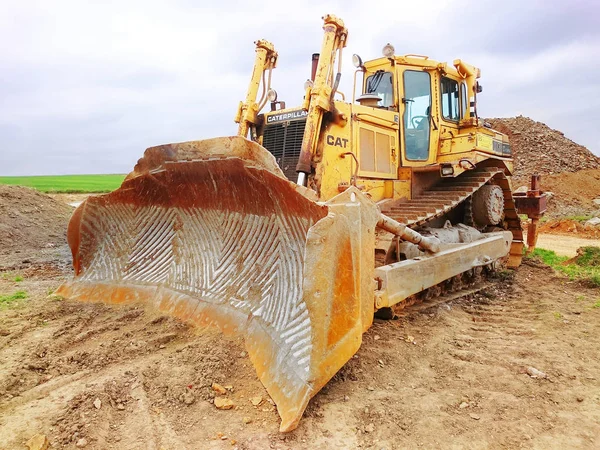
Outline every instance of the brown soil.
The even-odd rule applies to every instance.
[[[570,219],[552,219],[541,224],[539,231],[542,233],[564,235],[577,236],[582,238],[595,239],[600,239],[600,227],[585,226],[584,223]]]
[[[565,137],[564,133],[550,128],[544,124],[523,116],[519,116],[511,118],[499,118],[485,119],[491,124],[493,128],[508,135],[515,160],[515,176],[519,184],[526,183],[528,178],[534,173],[545,174],[568,172],[574,172],[587,169],[600,169],[600,159],[586,148]]]
[[[572,173],[568,172],[557,174],[543,176],[541,180],[541,184],[543,191],[552,192],[553,196],[549,203],[548,215],[552,217],[579,216],[600,216],[600,204],[594,202],[596,199],[600,201],[600,169],[591,169]]]
[[[85,304],[46,296],[70,275],[67,255],[57,255],[53,261],[37,261],[38,241],[18,256],[32,260],[7,271],[6,256],[0,256],[0,296],[24,290],[28,297],[0,307],[0,449],[24,448],[24,442],[37,433],[47,435],[54,448],[124,449],[195,448],[210,449],[423,448],[597,448],[600,440],[600,308],[596,307],[600,291],[559,277],[550,269],[532,262],[521,267],[514,277],[507,273],[479,293],[421,311],[413,311],[394,321],[375,321],[358,352],[311,402],[298,430],[287,434],[278,433],[279,417],[245,353],[241,339],[224,337],[214,329],[196,329],[138,306],[114,307],[98,304]],[[213,382],[221,384],[236,407],[229,410],[217,410],[212,402],[217,393],[210,388]],[[545,373],[545,377],[533,379],[531,367]],[[249,399],[259,396],[262,401],[255,407]]]
[[[73,208],[33,189],[23,187],[0,185],[0,267],[9,267],[33,261],[50,260],[63,255],[67,251],[66,238],[66,227]]]
[[[23,283],[0,280],[0,291],[26,290],[31,298],[2,311],[0,320],[0,440],[6,449],[18,448],[35,433],[46,434],[55,448],[74,448],[84,438],[89,449],[119,448],[227,448],[250,449],[277,448],[440,448],[451,444],[458,448],[595,448],[600,438],[600,362],[596,356],[600,338],[600,309],[593,307],[600,292],[559,278],[549,268],[524,265],[512,280],[509,276],[480,293],[419,313],[411,313],[397,321],[377,321],[365,336],[361,350],[312,401],[298,430],[285,435],[277,433],[279,418],[245,354],[241,340],[225,338],[212,329],[194,330],[176,321],[136,307],[119,308],[46,298],[46,291],[59,283],[64,274],[31,271]],[[211,402],[216,393],[210,387],[213,382],[230,387],[225,396],[237,405],[231,410],[217,410]],[[548,378],[533,378],[526,373],[529,366],[544,372]],[[249,400],[258,395],[263,402],[255,408]]]

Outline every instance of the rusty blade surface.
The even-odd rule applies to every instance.
[[[358,349],[365,324],[361,321],[360,284],[354,277],[355,267],[349,223],[342,215],[328,214],[329,208],[308,199],[305,192],[282,176],[271,155],[261,147],[242,138],[223,138],[214,140],[150,148],[120,188],[110,194],[91,197],[76,210],[69,225],[68,239],[73,255],[76,277],[59,288],[58,294],[81,300],[114,303],[144,302],[185,321],[201,325],[216,325],[225,332],[243,335],[249,355],[260,379],[275,402],[282,420],[281,431],[288,431],[296,427],[309,400]]]

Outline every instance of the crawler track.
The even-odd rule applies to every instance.
[[[382,308],[376,312],[376,317],[383,319],[393,319],[429,309],[478,292],[492,285],[497,279],[497,275],[498,271],[503,265],[502,261],[496,261],[484,267],[477,267],[469,270],[422,291],[390,307]]]
[[[520,264],[523,247],[523,235],[520,220],[517,213],[509,182],[504,173],[503,169],[494,167],[483,167],[465,172],[454,178],[446,178],[412,199],[402,203],[398,203],[382,211],[397,221],[408,224],[411,228],[417,228],[445,215],[463,203],[468,202],[473,194],[486,184],[496,184],[502,188],[505,200],[504,211],[504,229],[510,230],[513,235],[513,242],[508,263],[509,267],[514,267]]]

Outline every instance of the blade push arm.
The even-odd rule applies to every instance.
[[[332,109],[332,96],[339,81],[339,68],[338,75],[334,77],[334,69],[337,52],[341,63],[341,51],[346,45],[347,36],[348,32],[342,20],[332,15],[327,15],[323,17],[324,23],[324,34],[319,62],[317,67],[313,86],[310,90],[308,113],[299,159],[296,169],[298,173],[298,185],[305,185],[306,175],[311,172],[311,161],[317,145],[323,113]]]
[[[254,67],[245,102],[240,102],[234,122],[239,123],[238,136],[247,137],[249,131],[255,127],[258,113],[266,103],[267,92],[270,88],[271,74],[276,65],[278,55],[274,48],[273,44],[265,40],[259,40],[255,42],[256,46],[256,54]],[[257,97],[261,82],[263,86],[261,98],[257,101]],[[264,80],[268,71],[268,81]],[[253,138],[254,132],[250,137]]]

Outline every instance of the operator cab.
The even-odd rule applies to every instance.
[[[433,163],[442,130],[447,135],[456,135],[460,126],[474,126],[477,122],[475,105],[476,101],[475,94],[481,90],[476,80],[479,76],[479,70],[459,60],[455,60],[452,66],[446,63],[440,63],[421,55],[396,55],[393,46],[387,44],[383,50],[383,57],[365,62],[357,55],[353,55],[353,63],[358,70],[355,75],[356,88],[356,74],[363,73],[361,93],[356,100],[361,106],[373,108],[372,116],[381,116],[380,126],[397,130],[397,136],[403,165],[420,166]],[[393,116],[395,124],[383,125],[388,119],[386,111],[397,113]]]

